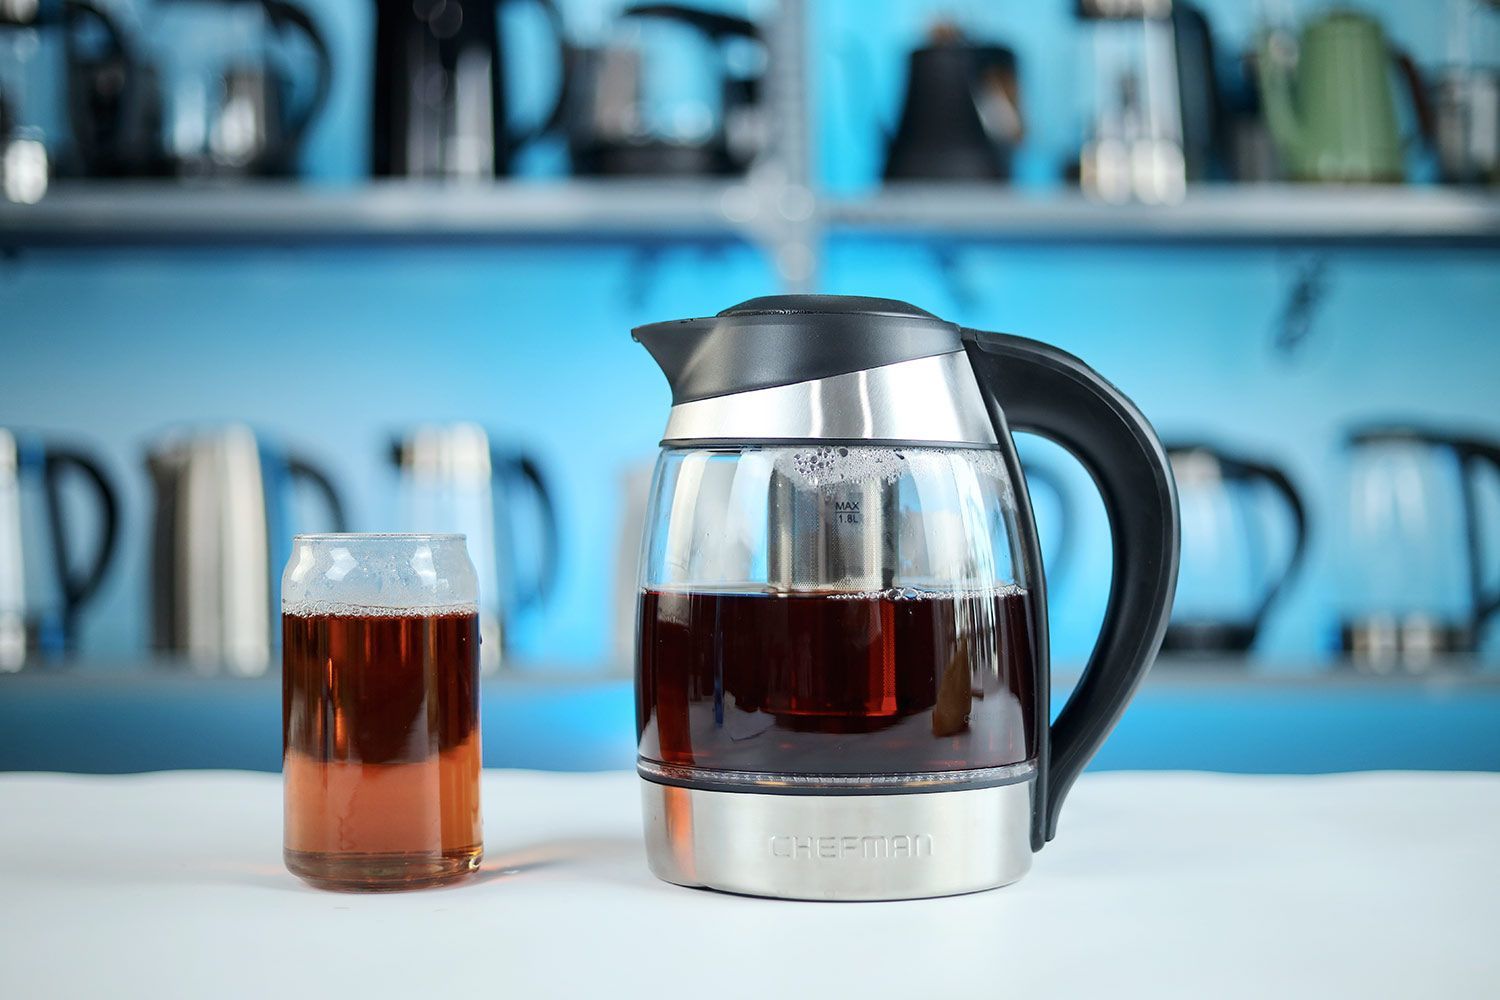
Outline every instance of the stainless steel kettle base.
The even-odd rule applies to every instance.
[[[777,898],[841,901],[895,900],[960,894],[997,887],[1017,880],[1031,868],[1030,828],[1033,781],[964,790],[872,795],[798,795],[708,790],[665,785],[641,779],[648,863],[656,877],[680,885]]]

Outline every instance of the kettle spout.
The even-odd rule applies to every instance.
[[[651,324],[632,329],[632,337],[646,349],[666,377],[671,389],[674,404],[683,401],[694,381],[694,371],[712,365],[713,345],[713,322],[702,319],[688,319]]]

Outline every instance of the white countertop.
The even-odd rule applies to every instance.
[[[309,889],[281,868],[280,777],[236,772],[181,772],[121,777],[0,774],[0,997],[403,997],[691,997],[696,998],[1043,997],[1492,997],[1500,995],[1500,774],[1380,773],[1301,777],[1152,773],[1089,773],[1078,783],[1063,814],[1059,836],[1018,885],[965,897],[900,903],[838,904],[767,901],[678,888],[654,881],[644,866],[635,775],[487,772],[484,786],[487,859],[479,877],[460,887],[394,895],[342,895]]]

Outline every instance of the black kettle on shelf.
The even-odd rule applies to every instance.
[[[1178,442],[1165,444],[1178,489],[1181,522],[1182,554],[1178,588],[1173,613],[1163,643],[1163,651],[1188,654],[1242,654],[1252,647],[1270,611],[1303,564],[1309,539],[1306,505],[1288,475],[1276,465],[1199,443]],[[1285,556],[1268,556],[1275,519],[1283,520],[1289,543]]]
[[[682,25],[700,36],[714,50],[716,61],[707,74],[717,85],[718,108],[712,107],[712,99],[682,99],[678,119],[689,124],[668,130],[648,111],[647,74],[654,57],[648,48],[622,42],[576,49],[573,55],[568,118],[569,146],[574,172],[584,176],[718,176],[742,173],[765,145],[765,110],[761,101],[761,68],[746,69],[729,55],[735,43],[750,43],[764,51],[762,35],[756,23],[738,16],[669,3],[643,3],[627,7],[618,15],[617,28],[649,20]]]
[[[531,0],[544,16],[556,44],[559,84],[551,109],[529,128],[518,129],[512,125],[505,69],[509,57],[500,13],[507,0],[375,0],[371,171],[377,177],[480,179],[509,174],[516,154],[524,146],[562,123],[570,58],[560,12],[552,0]]]
[[[183,117],[194,119],[200,112],[191,104],[181,109],[172,106],[179,95],[176,87],[168,96],[171,141],[167,150],[181,176],[291,176],[310,129],[322,113],[331,92],[333,71],[330,49],[317,23],[305,9],[290,0],[173,0],[179,6],[208,4],[228,28],[223,41],[225,51],[203,82],[207,115],[201,130],[181,128]],[[296,45],[310,53],[310,79],[302,79],[303,67],[294,68],[289,52]]]
[[[162,6],[164,20],[210,11],[222,27],[223,58],[205,72],[199,39],[161,49],[162,58],[153,59],[104,5],[70,0],[62,5],[67,101],[78,172],[90,177],[153,176],[228,177],[292,175],[307,135],[325,106],[331,90],[333,67],[329,46],[309,12],[289,0],[182,0]],[[297,39],[312,52],[311,81],[301,81],[283,54]],[[176,60],[193,63],[187,71],[177,71]]]
[[[927,43],[909,54],[907,87],[898,126],[888,143],[883,174],[885,180],[1005,181],[1010,179],[1012,152],[1024,136],[1017,58],[1011,48],[971,41],[957,26],[945,21],[933,27]]]
[[[163,147],[162,107],[155,68],[146,62],[132,35],[111,8],[84,0],[66,0],[54,10],[62,41],[66,114],[72,144],[59,165],[64,172],[93,178],[159,176],[171,172]]]
[[[94,598],[119,552],[119,492],[99,460],[86,451],[64,447],[0,426],[0,673],[19,671],[40,660],[67,656],[76,641],[81,612]],[[78,529],[76,504],[65,502],[70,480],[83,486],[92,500],[94,528]]]

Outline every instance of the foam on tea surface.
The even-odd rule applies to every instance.
[[[1008,484],[1008,477],[1000,454],[994,451],[977,449],[862,447],[828,446],[782,451],[775,456],[775,470],[799,487],[815,489],[851,483],[878,482],[890,484],[907,475],[916,474],[931,463],[947,464],[959,459],[981,477],[998,479]]]
[[[813,591],[797,591],[798,596],[821,596],[837,600],[867,600],[906,601],[929,600],[970,601],[1009,597],[1023,597],[1027,590],[1015,584],[998,584],[988,588],[967,588],[948,590],[908,587],[893,587],[882,590],[817,592]]]
[[[299,537],[282,580],[282,612],[288,616],[398,617],[477,614],[477,580],[461,536],[324,535]]]
[[[361,605],[328,601],[306,601],[290,602],[283,600],[282,615],[296,617],[316,617],[325,616],[340,617],[385,618],[437,617],[478,614],[477,602],[430,606],[404,606],[398,607]]]

